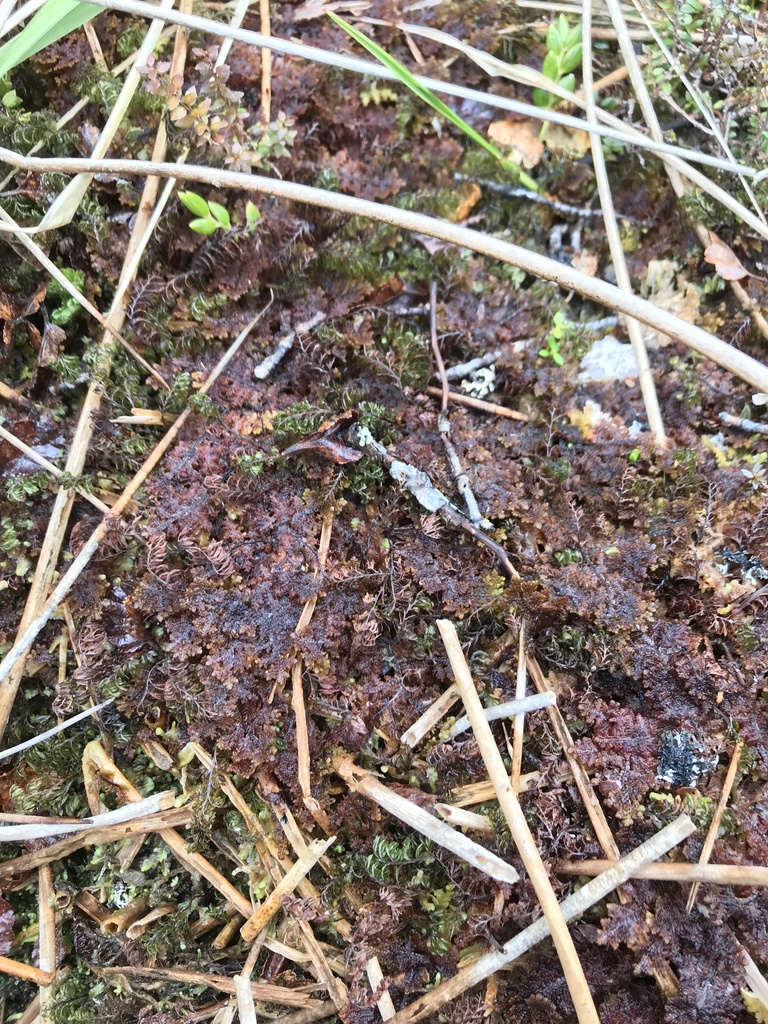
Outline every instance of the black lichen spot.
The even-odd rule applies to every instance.
[[[696,788],[700,776],[712,771],[717,766],[717,755],[706,755],[703,745],[692,734],[684,732],[667,732],[663,737],[659,747],[659,763],[657,771],[657,778],[675,788]]]

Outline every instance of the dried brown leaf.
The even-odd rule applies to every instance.
[[[531,169],[537,166],[544,152],[544,146],[539,137],[539,132],[530,120],[521,121],[501,120],[492,123],[488,129],[489,136],[501,146],[510,151],[510,157],[514,163],[522,165],[526,169]]]
[[[705,261],[715,266],[716,273],[726,281],[736,281],[748,277],[757,277],[746,269],[730,247],[711,230],[709,231],[710,243],[704,253]]]

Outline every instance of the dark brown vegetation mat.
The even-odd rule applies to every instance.
[[[260,1019],[380,1021],[385,990],[398,1011],[540,917],[539,901],[511,839],[472,731],[448,737],[459,703],[413,747],[400,738],[454,681],[435,620],[453,620],[484,705],[515,699],[519,633],[552,691],[571,743],[544,709],[526,715],[520,803],[560,901],[584,882],[577,863],[631,851],[685,811],[698,828],[670,857],[681,865],[698,862],[733,758],[732,787],[711,854],[713,865],[768,865],[768,517],[765,432],[750,386],[680,345],[651,338],[648,348],[667,444],[654,439],[633,368],[586,380],[583,360],[606,334],[627,338],[608,310],[503,263],[388,226],[266,196],[258,225],[247,223],[246,195],[198,187],[227,210],[231,227],[200,235],[175,196],[158,221],[127,295],[121,333],[171,386],[168,392],[117,344],[106,367],[100,329],[11,235],[0,244],[4,429],[62,468],[90,385],[98,391],[83,470],[63,480],[71,506],[57,571],[65,573],[103,517],[87,495],[111,506],[180,413],[191,408],[176,440],[120,515],[27,655],[17,693],[6,678],[4,748],[23,742],[89,705],[112,700],[98,714],[0,763],[4,816],[82,817],[167,790],[187,796],[184,808],[158,807],[147,827],[103,823],[88,844],[59,836],[3,845],[0,953],[48,973],[3,978],[2,1020],[13,1021],[40,993],[52,1021],[224,1021],[248,952]],[[472,226],[610,279],[613,272],[589,152],[567,153],[552,140],[527,169],[547,202],[509,193],[510,174],[401,86],[274,54],[271,70],[273,137],[266,173]],[[733,1024],[766,1019],[753,972],[768,961],[768,900],[760,884],[702,885],[688,911],[689,884],[637,877],[584,914],[569,929],[602,1024]],[[658,157],[608,145],[609,178],[630,274],[638,291],[762,361],[766,339],[724,280],[737,257],[758,277],[740,279],[756,309],[766,300],[764,240],[701,192],[679,202]],[[0,146],[54,156],[88,155],[120,86],[98,66],[85,31],[79,29],[12,72],[0,118]],[[439,29],[508,61],[540,70],[547,50],[536,10],[486,3],[397,6],[379,1],[366,8],[382,46],[430,78],[530,101],[531,92],[390,23],[400,20]],[[719,105],[731,103],[735,158],[759,163],[767,121],[759,83],[767,62],[757,4],[726,12],[716,50],[706,20],[683,29],[659,7],[677,56]],[[121,275],[143,183],[97,174],[73,222],[35,237],[48,256],[105,315]],[[5,439],[0,444],[0,634],[3,655],[13,648],[57,497],[51,475]],[[441,1008],[434,1021],[551,1024],[576,1020],[556,948],[544,940],[515,965]],[[346,783],[333,767],[342,754],[423,808],[456,803],[484,816],[483,830],[467,834],[520,872],[517,884],[497,881],[424,838]],[[463,508],[445,445],[429,314],[445,367],[493,355],[450,389],[493,406],[449,404],[451,440],[493,544],[485,545],[416,489],[397,482],[369,438]],[[262,51],[236,42],[226,61],[223,143],[192,151],[189,160],[232,167],[239,103],[252,123],[261,116]],[[146,73],[111,152],[140,160],[149,157],[171,86],[157,87]],[[658,75],[646,70],[668,139],[715,153],[674,74]],[[312,840],[337,837],[251,946],[238,929]],[[272,4],[272,32],[337,52],[354,45],[310,5]],[[37,223],[68,178],[19,172],[7,179],[1,205],[20,223]],[[108,68],[140,46],[147,23],[109,11],[92,22]],[[531,126],[523,118],[457,99],[454,108],[484,136],[491,122]],[[596,78],[622,65],[604,18],[594,48]],[[188,54],[183,84],[203,93],[215,52]],[[199,390],[227,347],[262,310],[258,323],[206,394]],[[168,160],[189,146],[193,115],[169,123]],[[604,93],[618,117],[634,116],[622,76]],[[695,229],[703,223],[726,248],[705,263]],[[737,28],[756,44],[739,67],[726,42]],[[492,725],[502,756],[512,766],[513,722]],[[585,804],[567,757],[577,761],[607,832]],[[287,335],[293,345],[273,367],[263,363]],[[54,122],[82,97],[80,114],[58,131]],[[737,180],[713,169],[709,175],[735,194]],[[709,39],[710,64],[695,63]],[[192,31],[190,47],[212,46]]]

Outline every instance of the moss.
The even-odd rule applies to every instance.
[[[273,435],[276,443],[280,447],[286,447],[317,429],[329,413],[327,409],[319,409],[307,400],[301,400],[275,415],[273,422]]]
[[[209,420],[215,419],[220,415],[221,411],[216,403],[206,394],[199,392],[193,392],[188,399],[188,405],[190,409],[203,418]]]

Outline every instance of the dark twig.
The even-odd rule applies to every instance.
[[[451,524],[461,529],[494,553],[506,574],[511,578],[518,578],[518,574],[512,565],[504,548],[467,519],[459,509],[436,487],[425,472],[394,458],[385,447],[375,440],[367,429],[354,426],[350,432],[351,440],[372,458],[386,466],[392,478],[406,489],[410,491],[422,507],[431,512],[438,512]]]
[[[430,284],[429,296],[430,306],[430,326],[431,344],[441,382],[442,391],[441,404],[441,413],[445,414],[447,410],[449,389],[444,362],[440,350],[437,335],[437,321],[436,284],[433,280]]]
[[[450,422],[448,409],[449,395],[449,387],[444,362],[440,351],[437,333],[437,298],[436,285],[434,281],[430,283],[430,324],[431,344],[441,382],[441,410],[438,417],[438,427],[445,449],[448,463],[457,488],[465,503],[469,519],[473,526],[486,528],[490,526],[480,512],[478,504],[470,485],[467,473],[463,470],[456,450],[450,438]]]
[[[753,433],[768,435],[768,424],[762,423],[739,417],[724,411],[719,413],[719,419],[725,424],[731,426]]]

